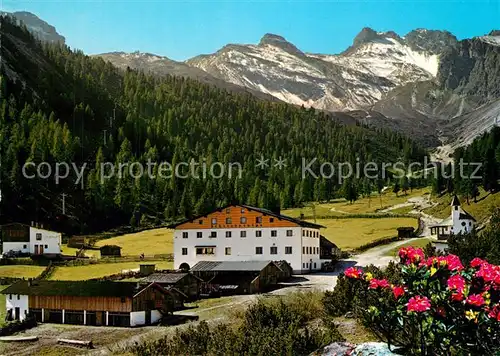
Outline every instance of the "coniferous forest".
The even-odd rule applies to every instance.
[[[386,162],[422,160],[427,153],[410,139],[388,130],[378,130],[357,125],[345,125],[326,113],[282,103],[259,100],[249,94],[235,94],[191,80],[175,77],[156,77],[130,70],[121,71],[99,58],[94,58],[64,46],[41,43],[7,17],[2,17],[2,59],[0,117],[1,189],[0,221],[43,222],[67,232],[84,233],[99,231],[119,226],[159,225],[206,212],[230,202],[238,202],[267,208],[299,206],[310,201],[324,201],[343,195],[346,186],[377,190],[378,180],[369,181],[361,177],[340,185],[336,175],[329,179],[302,178],[302,159],[317,159],[316,168],[323,162]],[[230,162],[240,162],[242,175],[200,178],[159,177],[154,167],[155,179],[146,174],[136,178],[126,175],[102,180],[101,164],[108,162],[116,165],[141,161],[145,168],[148,161],[169,162],[174,167],[181,162],[220,162],[227,167]],[[82,181],[71,166],[68,177],[56,182],[53,176],[57,162],[66,162],[80,168],[86,164]],[[48,162],[52,169],[52,176],[44,179],[35,174],[40,162]],[[255,164],[262,156],[269,160],[269,169],[262,169]],[[34,164],[25,171],[33,178],[28,179],[22,174],[25,162]],[[286,160],[286,167],[274,167],[274,159]]]

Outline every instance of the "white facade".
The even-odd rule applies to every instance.
[[[310,271],[316,271],[321,269],[320,252],[320,234],[319,229],[308,228],[300,227],[266,227],[236,228],[190,229],[179,229],[174,232],[174,268],[180,268],[181,264],[186,263],[191,267],[201,261],[255,261],[284,260],[288,262],[295,273],[306,273]]]
[[[22,321],[26,318],[29,311],[29,299],[27,295],[8,294],[5,295],[6,299],[6,312],[9,313],[9,310],[13,319]]]
[[[30,253],[37,254],[37,244],[38,246],[38,254],[61,254],[61,233],[55,232],[33,227],[30,227]]]
[[[452,206],[452,225],[450,228],[450,233],[454,234],[458,234],[462,233],[463,234],[471,232],[474,228],[476,222],[472,219],[468,218],[468,214],[464,212],[460,206]]]
[[[61,254],[61,235],[60,233],[33,227],[29,227],[29,241],[19,242],[3,242],[3,253],[6,253],[10,251],[18,251],[37,255],[40,254]]]

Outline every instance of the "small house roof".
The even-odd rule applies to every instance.
[[[157,272],[143,278],[142,280],[146,282],[152,282],[170,284],[175,284],[187,276],[191,274],[187,273],[173,273],[175,272],[165,273]]]
[[[216,272],[227,271],[246,271],[259,272],[269,265],[274,263],[271,261],[201,261],[194,265],[191,269],[191,271],[212,271]]]
[[[1,294],[13,294],[43,296],[70,296],[93,297],[99,296],[102,297],[132,297],[142,289],[137,283],[131,282],[99,281],[50,281],[46,280],[36,281],[27,281],[23,280],[15,283],[3,290]]]
[[[121,251],[122,247],[121,246],[115,245],[104,245],[99,248],[101,249],[105,249],[109,248],[114,249],[120,249]]]
[[[248,205],[236,204],[230,204],[216,209],[213,211],[221,211],[229,207],[233,206],[237,206],[262,213],[262,214],[271,216],[281,220],[284,220],[295,223],[302,227],[313,228],[318,229],[325,228],[325,226],[286,216],[263,208],[253,207]],[[190,221],[193,221],[206,216],[210,214],[210,213],[202,215],[189,219],[187,219],[176,224],[170,225],[167,227],[176,229],[178,226]]]
[[[471,215],[469,213],[462,209],[462,211],[459,216],[459,219],[462,220],[471,220],[475,222],[476,222],[476,219]]]
[[[459,206],[461,205],[459,199],[457,195],[455,194],[452,200],[451,205],[452,206]]]
[[[452,226],[453,224],[452,220],[452,216],[451,216],[447,218],[442,220],[440,223],[429,226],[431,227],[445,227]]]
[[[334,243],[325,237],[326,236],[320,235],[320,247],[325,248],[329,248],[338,249],[338,246]]]

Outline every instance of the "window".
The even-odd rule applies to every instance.
[[[203,224],[203,220],[200,219],[199,222],[200,226],[201,225]]]
[[[304,247],[302,247],[302,254],[306,254],[306,248]]]
[[[240,234],[241,239],[242,238],[246,238],[246,231],[241,231]]]
[[[256,247],[255,249],[255,253],[258,255],[262,255],[263,253],[263,248],[261,247]]]
[[[36,240],[42,240],[42,234],[40,233],[36,233]]]
[[[197,232],[197,238],[202,238],[202,232],[200,231],[201,232]]]
[[[241,212],[242,214],[245,213],[245,209],[243,208],[241,208]]]
[[[469,226],[472,226],[472,222],[469,222]]]
[[[231,247],[226,247],[225,250],[225,255],[231,255]]]
[[[188,249],[186,248],[182,248],[182,255],[187,255],[188,253]]]
[[[241,217],[240,220],[241,225],[242,224],[246,224],[247,220],[247,218],[245,217]]]
[[[229,214],[231,209],[230,208],[226,208],[226,214]]]
[[[212,238],[216,238],[217,236],[217,232],[215,231],[211,231],[210,237]]]
[[[314,263],[314,267],[316,270],[316,263]]]
[[[231,238],[232,236],[232,235],[231,231],[226,231],[225,235],[227,239],[228,238]]]
[[[271,230],[271,237],[277,237],[277,230]]]
[[[44,248],[47,249],[48,249],[48,245],[45,245]]]
[[[183,232],[182,235],[183,238],[186,239],[188,238],[188,232]]]
[[[12,300],[12,294],[9,294],[9,299]]]
[[[285,249],[285,254],[292,254],[292,246],[286,246]]]
[[[27,244],[23,245],[23,249],[27,249],[27,245],[25,245]]]
[[[460,224],[465,227],[467,225],[465,224],[467,223],[463,222]]]
[[[212,225],[216,225],[217,223],[217,218],[212,218],[211,223],[212,221]]]
[[[302,236],[306,236],[305,233],[307,231],[303,230],[302,231]]]
[[[277,246],[271,246],[270,249],[270,254],[272,255],[276,255],[278,253],[278,249]]]
[[[306,263],[306,268],[309,268],[309,263]]]
[[[303,268],[305,268],[305,263],[303,263]]]
[[[232,224],[232,219],[230,218],[226,218],[226,224]]]
[[[458,206],[455,206],[454,209],[455,210],[457,211],[458,210]]]
[[[196,254],[199,255],[214,255],[215,253],[215,248],[211,247],[197,247],[196,250]]]
[[[286,232],[286,236],[292,236],[293,235],[293,231],[291,230],[287,230]]]
[[[17,296],[17,300],[20,300],[20,295],[18,294]]]
[[[271,217],[269,220],[271,224],[272,223],[274,222],[274,218]]]
[[[256,230],[256,237],[262,237],[262,231],[260,230]]]
[[[262,218],[263,217],[260,216],[256,217],[256,222],[257,224],[261,224],[262,222]]]

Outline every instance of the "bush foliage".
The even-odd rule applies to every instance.
[[[210,326],[203,321],[196,326],[190,326],[184,330],[178,329],[174,335],[165,337],[157,341],[147,342],[137,346],[132,350],[135,354],[142,355],[304,355],[335,341],[344,341],[333,322],[324,321],[322,325],[311,326],[307,323],[321,316],[321,303],[316,303],[314,296],[303,293],[284,300],[266,302],[261,300],[251,306],[244,312],[240,325],[226,323]]]

